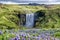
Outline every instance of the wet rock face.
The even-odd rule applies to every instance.
[[[26,14],[21,14],[20,16],[20,20],[22,25],[25,25],[26,19]]]
[[[40,17],[45,17],[45,13],[42,11],[38,11],[36,12],[35,13],[35,17],[34,18],[36,22],[39,18]]]
[[[40,11],[35,12],[34,21],[34,27],[35,27],[37,22],[39,22],[39,19],[45,17],[45,11],[44,13],[41,9]]]
[[[44,17],[45,15],[45,11],[44,13],[41,9],[41,11],[37,11],[36,14],[38,17]]]
[[[18,14],[18,18],[20,19],[20,24],[18,25],[25,25],[26,19],[26,14]]]

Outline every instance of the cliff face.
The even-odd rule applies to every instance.
[[[1,5],[0,8],[0,28],[9,28],[7,29],[16,28],[21,28],[21,25],[19,24],[25,24],[25,20],[26,22],[25,17],[27,12],[29,14],[30,13],[34,13],[35,15],[35,23],[34,27],[37,28],[60,28],[60,6],[58,5],[53,6],[49,8],[44,7],[44,5],[40,6],[27,6],[13,5]]]

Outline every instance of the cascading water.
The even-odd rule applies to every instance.
[[[31,28],[34,26],[34,13],[30,13],[32,14],[26,14],[26,27]]]

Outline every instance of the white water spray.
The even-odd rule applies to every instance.
[[[34,13],[30,14],[26,14],[26,27],[31,28],[34,26]]]

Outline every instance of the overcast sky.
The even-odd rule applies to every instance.
[[[13,3],[59,3],[60,5],[60,0],[0,0],[0,3],[8,3],[6,4]]]
[[[58,0],[0,0],[1,1],[60,1]]]

